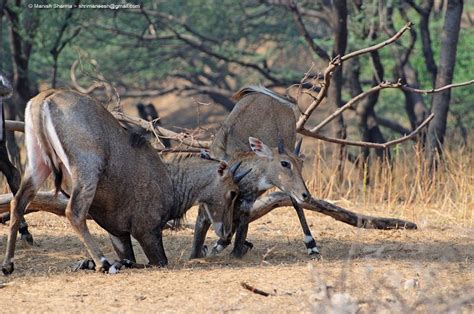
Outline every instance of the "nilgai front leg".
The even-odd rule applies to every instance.
[[[138,234],[133,236],[137,239],[149,261],[149,265],[154,266],[163,267],[167,265],[168,261],[165,252],[162,239],[162,231],[161,226],[157,226],[151,230],[143,230]]]
[[[207,253],[207,246],[204,245],[206,235],[210,227],[211,223],[208,218],[205,212],[204,206],[200,204],[198,214],[195,225],[195,229],[194,233],[192,250],[191,252],[190,259],[206,257]]]
[[[313,237],[310,229],[307,223],[304,212],[303,208],[297,203],[295,199],[291,197],[291,201],[295,209],[299,219],[304,235],[304,242],[307,249],[307,253],[311,256],[319,256],[320,253],[318,248],[316,242]]]

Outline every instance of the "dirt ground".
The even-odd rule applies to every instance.
[[[89,271],[71,272],[71,267],[75,261],[85,257],[85,250],[65,219],[46,213],[31,214],[27,217],[37,245],[32,248],[21,242],[16,257],[16,270],[11,277],[0,277],[0,312],[193,312],[328,312],[330,308],[335,311],[390,312],[443,312],[451,310],[466,313],[474,311],[474,230],[456,225],[432,225],[428,217],[416,231],[384,231],[356,229],[313,212],[307,212],[309,223],[321,248],[322,260],[311,260],[306,254],[296,215],[292,208],[279,208],[251,225],[248,239],[254,243],[254,249],[241,260],[229,258],[229,248],[219,256],[193,261],[188,260],[192,239],[192,229],[165,232],[165,246],[170,264],[164,269],[125,270],[114,276]],[[91,221],[90,226],[109,258],[115,257],[106,234]],[[271,294],[265,297],[245,289],[241,286],[242,282]],[[7,226],[0,226],[2,259],[6,240]],[[395,212],[378,212],[374,209],[364,213],[389,216],[400,216]],[[187,223],[192,224],[197,211],[193,208],[188,215]],[[135,245],[139,261],[147,261],[138,245]],[[217,238],[211,233],[206,243],[210,244]],[[345,207],[357,209],[354,205]]]

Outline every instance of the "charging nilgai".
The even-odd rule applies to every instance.
[[[251,243],[246,241],[249,221],[249,212],[256,199],[270,188],[276,187],[290,195],[298,216],[305,236],[304,241],[309,255],[318,255],[319,251],[306,221],[303,210],[298,204],[311,199],[301,174],[303,161],[300,155],[301,139],[295,146],[296,138],[296,117],[299,113],[296,104],[285,98],[263,87],[251,86],[239,91],[234,97],[238,102],[223,124],[211,145],[210,157],[231,161],[236,159],[241,161],[244,166],[253,169],[250,175],[239,183],[240,193],[234,212],[234,219],[233,234],[236,230],[234,247],[232,254],[237,257],[241,257],[252,247]],[[193,248],[191,258],[201,257],[207,255],[207,247],[203,246],[210,221],[206,214],[204,209],[200,209],[195,228]],[[213,253],[218,253],[231,243],[232,233],[227,240],[220,239],[213,247]]]
[[[113,272],[115,271],[93,239],[86,224],[86,218],[89,214],[99,225],[109,232],[113,244],[120,258],[133,260],[133,251],[130,240],[130,234],[138,240],[151,265],[165,266],[167,262],[162,240],[162,229],[169,219],[179,219],[194,203],[202,203],[213,223],[217,235],[221,238],[227,238],[231,230],[233,206],[239,191],[237,183],[245,173],[236,174],[239,163],[226,168],[223,163],[195,158],[182,158],[170,165],[164,164],[156,151],[147,143],[138,147],[132,147],[129,134],[106,109],[88,96],[70,90],[49,90],[39,94],[28,103],[25,115],[25,137],[28,162],[20,188],[11,206],[11,222],[6,253],[2,269],[5,274],[13,272],[13,258],[18,227],[26,207],[50,173],[54,172],[56,188],[60,189],[63,174],[71,179],[70,199],[65,212],[67,218],[86,247],[98,270]]]

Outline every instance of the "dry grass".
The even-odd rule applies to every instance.
[[[322,260],[311,260],[306,256],[299,224],[292,208],[277,209],[250,226],[249,237],[256,247],[241,261],[230,258],[228,249],[221,256],[197,261],[187,261],[192,241],[192,230],[186,229],[176,232],[166,231],[165,246],[171,265],[166,269],[126,270],[115,276],[87,272],[73,273],[69,270],[74,261],[85,257],[85,250],[65,219],[38,212],[28,217],[37,245],[31,248],[21,244],[17,252],[16,271],[11,277],[0,277],[0,301],[2,312],[30,311],[35,312],[101,312],[105,311],[124,312],[294,312],[341,313],[404,312],[435,313],[454,312],[469,313],[474,311],[474,232],[473,228],[474,204],[474,156],[467,148],[445,152],[447,161],[432,178],[428,177],[422,155],[412,148],[401,148],[393,153],[393,168],[383,164],[371,166],[369,173],[370,183],[364,185],[364,175],[352,163],[346,163],[344,181],[339,183],[335,172],[335,158],[322,143],[312,153],[307,145],[305,153],[309,156],[305,169],[309,187],[315,196],[333,201],[346,208],[371,215],[399,217],[417,222],[421,229],[414,231],[386,231],[357,229],[312,212],[307,212],[308,222],[321,248]],[[106,233],[93,223],[88,223],[109,258],[114,255]],[[253,293],[241,287],[241,281],[271,294],[266,297]],[[3,238],[0,250],[4,251],[7,227],[0,225],[0,234]],[[145,261],[144,255],[135,243],[139,261]],[[197,209],[192,209],[187,219],[192,223]],[[217,238],[211,233],[207,244],[211,243]]]
[[[392,162],[390,167],[386,161],[377,161],[362,169],[355,163],[345,161],[343,181],[338,181],[335,152],[329,155],[324,143],[317,142],[315,151],[308,154],[313,157],[308,163],[312,164],[305,174],[308,179],[308,184],[313,194],[321,198],[335,201],[364,208],[375,208],[385,213],[396,213],[402,217],[424,223],[428,216],[430,222],[438,225],[451,224],[472,228],[474,224],[474,153],[465,147],[447,150],[444,154],[445,162],[440,164],[438,171],[430,173],[424,156],[420,148],[414,145],[398,147],[392,151]]]

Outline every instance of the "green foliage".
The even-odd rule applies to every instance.
[[[261,4],[257,1],[247,0],[181,0],[167,1],[144,1],[145,15],[139,10],[95,10],[91,9],[75,10],[71,22],[64,33],[63,40],[73,35],[77,28],[81,28],[79,35],[63,49],[59,57],[58,68],[58,80],[61,85],[68,85],[70,65],[80,57],[85,71],[84,83],[90,82],[98,71],[117,86],[132,89],[159,88],[177,77],[191,83],[202,84],[208,80],[226,89],[236,89],[248,83],[273,84],[253,67],[241,64],[251,64],[264,69],[270,69],[273,77],[284,82],[298,82],[314,60],[321,69],[326,64],[313,54],[299,33],[292,14],[284,7]],[[51,51],[68,9],[34,10],[12,6],[19,12],[23,22],[31,14],[39,15],[39,22],[34,36],[24,31],[21,36],[33,40],[33,47],[29,68],[32,82],[50,84],[53,60]],[[376,2],[367,2],[360,12],[355,9],[354,4],[348,2],[349,14],[348,52],[368,46],[388,37],[388,33],[380,32],[376,39],[366,38],[366,30],[379,19]],[[474,28],[465,26],[460,34],[455,75],[456,82],[472,79],[474,40]],[[378,114],[396,120],[409,127],[404,108],[404,96],[400,91],[386,90],[381,93],[376,109]],[[474,114],[469,108],[474,102],[473,86],[457,89],[453,92],[451,110],[469,128],[474,128]],[[325,22],[305,15],[304,20],[311,35],[315,37],[316,42],[330,53],[332,45],[332,33]],[[431,88],[431,80],[425,66],[418,32],[418,37],[409,60],[417,72],[422,88]],[[380,50],[386,80],[395,80],[396,55],[400,52],[396,44]],[[432,17],[430,24],[435,60],[439,59],[440,34],[443,26],[443,16],[436,18]],[[370,82],[374,71],[369,56],[361,56],[360,60],[361,70],[361,81]],[[8,39],[4,26],[2,46],[5,58],[2,62],[7,71],[12,69]],[[399,28],[406,23],[395,8],[401,1],[390,1],[394,6],[393,20],[395,28]],[[322,1],[300,3],[304,8],[322,12]],[[412,9],[405,7],[409,18],[414,22],[418,31],[419,15]],[[176,37],[176,33],[192,41],[197,47],[190,46]],[[405,47],[409,45],[410,39],[407,33],[398,43]],[[465,4],[465,10],[474,10],[474,4]],[[98,63],[98,68],[89,67],[92,59]],[[200,51],[201,46],[219,57]],[[430,105],[430,96],[425,96],[426,103]],[[365,83],[363,89],[369,88],[371,83]],[[454,121],[449,120],[450,127],[454,127]],[[158,39],[149,39],[155,35]],[[149,20],[154,23],[151,28]]]

